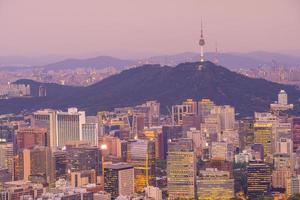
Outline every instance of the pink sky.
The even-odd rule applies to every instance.
[[[217,41],[221,52],[243,52],[259,50],[274,51],[285,49],[300,49],[300,0],[295,0],[0,0],[0,56],[14,55],[37,56],[54,54],[55,55],[109,55],[125,57],[147,56],[158,54],[169,54],[187,51],[199,51],[198,42],[200,31],[201,16],[204,22],[204,32],[207,43],[207,49],[212,51]]]

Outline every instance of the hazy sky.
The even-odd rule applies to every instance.
[[[0,0],[0,55],[23,55],[27,56],[60,55],[84,56],[95,55],[109,55],[125,57],[146,56],[158,54],[167,54],[199,50],[198,43],[200,31],[201,16],[204,23],[204,32],[207,43],[207,47],[211,52],[217,42],[221,52],[243,52],[259,50],[274,51],[285,49],[300,49],[300,0]]]

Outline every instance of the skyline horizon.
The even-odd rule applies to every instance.
[[[32,57],[53,55],[78,57],[96,55],[107,55],[121,57],[146,57],[167,54],[174,54],[182,52],[196,52],[200,51],[198,43],[200,36],[200,20],[203,19],[204,28],[205,50],[214,51],[217,42],[219,52],[249,52],[256,51],[281,52],[285,48],[288,52],[299,51],[300,41],[298,37],[300,30],[299,20],[300,16],[296,9],[300,7],[300,3],[294,0],[283,1],[275,0],[241,2],[234,0],[223,2],[202,0],[198,1],[194,0],[184,3],[178,0],[162,2],[158,1],[146,2],[137,1],[133,4],[126,2],[119,2],[103,0],[99,1],[93,0],[88,3],[81,0],[75,1],[67,0],[61,1],[55,0],[44,4],[36,0],[30,0],[22,2],[3,0],[0,4],[0,27],[2,31],[0,39],[0,46],[5,47],[0,49],[0,56],[27,56]],[[278,14],[285,10],[284,16]]]

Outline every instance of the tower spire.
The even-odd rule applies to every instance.
[[[215,46],[216,44],[215,49],[215,58],[214,63],[217,64],[219,63],[218,54],[218,44],[217,42],[216,42]]]
[[[204,49],[205,41],[203,35],[203,28],[202,17],[201,20],[201,34],[199,42],[200,48],[200,62],[204,62]]]

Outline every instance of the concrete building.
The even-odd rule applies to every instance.
[[[195,186],[196,188],[196,159],[195,154],[193,148],[193,144],[192,140],[188,139],[178,139],[174,140],[168,144],[167,168],[167,185],[168,189],[169,197],[172,200],[179,198],[188,199],[195,199],[196,193]]]
[[[114,199],[121,195],[125,196],[134,194],[134,170],[133,166],[126,163],[116,163],[114,164],[107,164],[105,165],[104,178],[104,190],[109,193],[111,194],[111,198]]]
[[[212,199],[216,200],[220,199],[230,199],[234,197],[234,179],[230,179],[230,173],[226,171],[220,171],[216,169],[210,168],[205,169],[207,170],[200,170],[200,175],[198,180],[197,178],[197,194],[198,200],[203,200]]]
[[[147,198],[150,198],[154,200],[162,200],[162,190],[161,192],[160,188],[151,186],[147,186],[145,189],[145,193]]]

